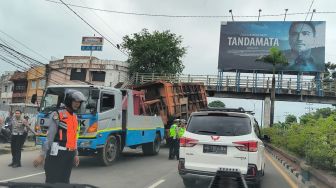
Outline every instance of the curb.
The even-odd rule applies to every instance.
[[[335,176],[331,176],[330,174],[320,171],[309,165],[307,165],[305,161],[290,154],[289,154],[282,150],[273,146],[270,144],[264,144],[267,146],[266,150],[277,159],[280,163],[284,165],[284,167],[290,170],[291,173],[294,173],[296,178],[300,178],[300,174],[302,179],[301,183],[302,182],[308,184],[310,188],[318,187],[319,188],[336,188],[336,180]],[[293,166],[297,167],[298,173],[293,170],[289,169],[290,165],[295,165]],[[287,163],[289,167],[287,167],[282,163]]]
[[[299,185],[299,187],[306,188],[319,188],[313,182],[309,181],[305,181],[305,180],[300,171],[297,171],[284,160],[282,159],[278,156],[272,152],[271,151],[270,149],[266,149],[267,152],[283,166],[290,175],[296,179],[297,179],[298,183],[299,181],[301,185]]]
[[[281,164],[288,173],[293,177],[298,180],[301,184],[306,184],[303,182],[303,178],[300,172],[299,171],[295,171],[293,167],[286,163],[286,161],[282,160],[282,159],[272,152],[271,153],[270,149],[266,148],[266,150],[271,156],[271,157]],[[308,187],[306,186],[299,186],[302,187]]]

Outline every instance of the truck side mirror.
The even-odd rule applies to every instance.
[[[94,99],[99,99],[99,97],[100,91],[96,89],[92,90],[91,91],[91,98]]]
[[[33,94],[31,99],[31,103],[35,104],[35,103],[37,100],[37,94]]]
[[[89,103],[86,105],[86,109],[90,109],[90,111],[93,115],[94,114],[97,112],[97,104],[95,103]]]

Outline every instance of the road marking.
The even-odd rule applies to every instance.
[[[286,172],[284,172],[284,170],[269,156],[270,155],[266,153],[265,157],[266,155],[266,157],[272,164],[275,168],[282,176],[285,180],[290,186],[292,188],[298,188],[298,184],[297,186],[296,184]]]
[[[24,176],[14,178],[10,179],[0,180],[1,184],[3,182],[13,181],[14,180],[22,179],[34,176],[40,175],[46,173],[44,172],[39,172],[41,173],[37,173]]]
[[[156,182],[147,188],[154,188],[161,184],[162,183],[166,181],[163,179],[160,180]]]

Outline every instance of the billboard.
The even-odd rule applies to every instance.
[[[101,37],[82,37],[82,45],[86,46],[93,45],[93,46],[98,45],[103,45],[103,38]]]
[[[221,26],[220,37],[219,55],[218,64],[218,70],[225,71],[239,70],[248,72],[253,71],[272,72],[272,66],[273,65],[261,62],[256,62],[256,59],[260,57],[268,54],[271,47],[276,47],[282,51],[288,60],[289,66],[277,66],[276,71],[293,72],[324,72],[325,68],[325,31],[326,23],[323,21],[311,21],[307,22],[299,21],[259,21],[257,22],[223,22]]]
[[[82,41],[81,50],[84,51],[102,51],[103,41],[103,37],[82,37]]]

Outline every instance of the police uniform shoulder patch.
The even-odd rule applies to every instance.
[[[53,116],[52,119],[57,120],[59,120],[59,114],[56,112],[54,112],[52,116]]]

